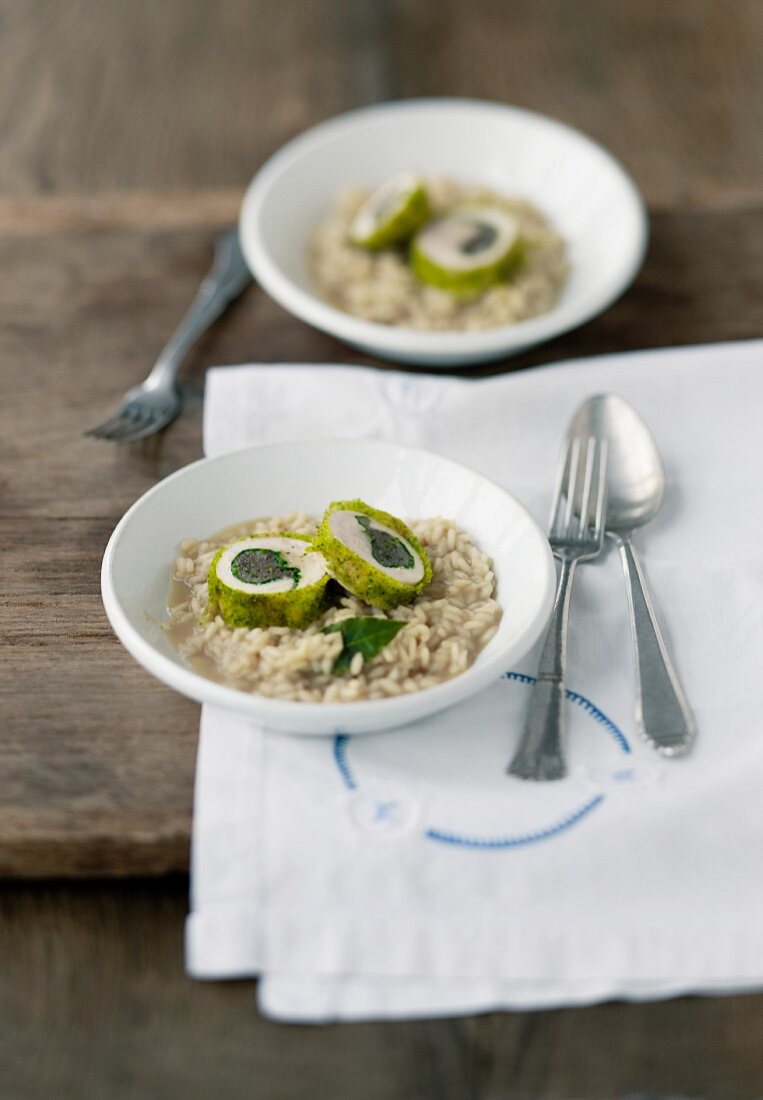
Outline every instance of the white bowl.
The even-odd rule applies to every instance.
[[[115,632],[132,656],[157,678],[191,698],[240,712],[269,727],[304,733],[364,732],[406,723],[446,707],[482,689],[521,658],[535,642],[551,610],[556,574],[546,537],[527,511],[501,487],[471,470],[436,455],[383,442],[332,440],[326,441],[268,444],[195,462],[157,484],[131,507],[111,535],[102,564],[102,591],[105,608]],[[504,612],[498,632],[470,669],[450,681],[404,696],[354,703],[316,704],[269,699],[216,683],[194,672],[177,654],[163,632],[171,567],[179,544],[185,537],[203,538],[228,525],[261,515],[276,515],[300,509],[319,516],[331,500],[357,497],[406,518],[448,516],[470,532],[494,561],[499,600]]]
[[[515,107],[458,99],[425,99],[390,103],[349,113],[315,127],[285,145],[257,174],[245,195],[240,222],[241,245],[255,277],[277,302],[304,321],[370,353],[390,359],[447,368],[504,357],[570,330],[605,309],[629,284],[641,265],[647,238],[647,221],[643,203],[632,180],[608,152],[580,133],[549,118]],[[506,326],[474,332],[421,332],[365,321],[326,304],[313,290],[306,266],[307,242],[314,227],[327,214],[340,190],[353,183],[373,187],[406,167],[485,185],[511,196],[525,196],[537,205],[551,220],[568,244],[571,274],[557,304],[546,315]]]

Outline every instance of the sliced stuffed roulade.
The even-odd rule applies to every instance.
[[[310,538],[299,533],[255,535],[240,539],[222,548],[213,559],[208,576],[208,584],[210,609],[219,613],[228,626],[246,628],[280,626],[302,629],[321,615],[328,605],[327,585],[330,579],[323,556],[314,549]]]
[[[477,205],[458,209],[426,225],[414,238],[411,245],[411,265],[414,273],[420,281],[464,298],[473,296],[506,279],[522,259],[522,247],[517,221],[510,213],[498,208]]]
[[[429,204],[423,179],[414,172],[409,171],[401,173],[380,186],[365,200],[352,221],[349,232],[352,243],[371,250],[392,246],[408,239],[429,218]]]
[[[432,578],[432,571],[428,557],[413,533],[402,521],[386,512],[375,509],[358,499],[332,503],[325,514],[313,545],[322,553],[329,571],[348,591],[371,606],[387,609],[411,602]]]

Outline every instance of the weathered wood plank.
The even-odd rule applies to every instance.
[[[212,4],[173,0],[129,0],[82,0],[64,5],[38,0],[4,0],[0,6],[0,131],[3,135],[0,191],[7,193],[86,191],[141,187],[165,189],[242,185],[282,142],[322,118],[386,95],[380,80],[374,4],[364,0],[322,0],[307,4],[294,0],[220,0]]]
[[[642,0],[638,3],[612,3],[607,0],[533,0],[484,0],[433,4],[423,0],[401,0],[394,7],[390,36],[396,96],[458,94],[509,102],[545,113],[578,127],[605,145],[631,170],[650,203],[678,205],[727,193],[736,197],[758,193],[763,171],[763,69],[760,59],[763,7],[754,0],[721,5],[710,0]]]
[[[37,0],[0,0],[0,131],[3,135],[0,194],[115,190],[240,187],[282,142],[318,120],[350,108],[393,97],[448,94],[488,98],[543,111],[578,126],[611,148],[632,170],[651,204],[760,198],[763,187],[763,68],[760,64],[763,6],[756,0],[683,0],[613,3],[608,0],[326,0],[218,0],[213,5],[182,0],[82,0],[63,5]]]
[[[202,983],[189,981],[182,973],[182,927],[188,901],[185,880],[161,883],[13,886],[0,895],[0,938],[4,947],[0,989],[2,1093],[9,1100],[72,1096],[78,1100],[217,1097],[274,1100],[310,1096],[344,1100],[542,1100],[693,1097],[697,1100],[759,1100],[763,997],[689,998],[658,1004],[611,1004],[580,1010],[492,1015],[468,1019],[319,1027],[280,1026],[259,1018],[253,1005],[253,983]]]
[[[15,454],[30,458],[35,448],[53,453],[60,478],[93,515],[98,487],[81,485],[80,478],[93,476],[110,502],[114,451],[78,438],[77,432],[108,411],[115,398],[142,375],[183,311],[209,261],[213,228],[135,231],[87,225],[77,229],[54,231],[55,247],[48,235],[12,233],[0,236],[3,253],[16,276],[0,289],[0,355],[9,379],[1,412],[9,429],[4,438],[11,464]],[[748,336],[760,332],[760,207],[742,211],[702,210],[654,216],[652,244],[646,265],[634,288],[598,321],[522,357],[491,369],[632,346]],[[186,376],[201,391],[201,364],[258,357],[269,360],[299,358],[360,360],[360,356],[288,317],[260,291],[252,289],[191,358]],[[17,508],[28,514],[62,492],[48,493],[45,464],[26,469],[23,500],[14,479],[9,477],[0,506],[6,514]],[[188,422],[188,417],[163,437],[160,445],[145,446],[126,472],[163,473],[172,467],[173,449]],[[105,511],[111,512],[147,484],[145,477],[116,487],[121,496]],[[71,515],[72,499],[60,499],[56,514]],[[193,222],[196,199],[185,200]],[[67,480],[61,463],[72,463]]]
[[[137,230],[142,233],[158,230],[174,230],[201,227],[207,230],[235,225],[241,205],[242,191],[239,187],[215,190],[165,192],[138,190],[106,191],[95,194],[0,196],[0,232],[5,236],[49,236],[62,231]]]

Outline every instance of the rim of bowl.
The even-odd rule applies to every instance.
[[[309,441],[300,440],[255,444],[219,455],[200,458],[167,476],[140,496],[123,515],[110,537],[103,555],[101,570],[101,594],[107,617],[120,642],[136,661],[158,679],[187,697],[247,715],[267,726],[296,733],[340,733],[345,726],[352,726],[351,732],[368,732],[411,722],[463,700],[493,682],[506,670],[505,665],[526,653],[538,639],[551,611],[556,584],[556,571],[550,547],[543,529],[520,501],[494,479],[456,461],[424,449],[405,446],[382,440],[329,439]],[[544,586],[537,611],[521,640],[491,655],[480,665],[474,664],[452,679],[404,696],[344,703],[313,703],[276,699],[241,691],[207,678],[162,653],[136,630],[123,608],[113,582],[113,563],[123,534],[136,511],[171,482],[188,476],[197,466],[219,462],[237,454],[294,445],[369,446],[423,455],[459,469],[499,490],[521,510],[539,537],[539,543],[546,565]],[[462,691],[468,681],[469,691]]]
[[[239,223],[241,246],[250,268],[267,293],[291,313],[315,327],[354,344],[382,347],[394,353],[442,354],[445,359],[462,354],[497,354],[512,347],[523,348],[569,331],[606,309],[626,290],[642,266],[648,242],[649,224],[644,201],[631,175],[607,149],[581,131],[551,117],[529,109],[478,99],[454,97],[426,97],[381,103],[343,113],[319,123],[288,141],[266,161],[251,181],[244,196]],[[518,116],[582,142],[619,177],[631,206],[635,230],[630,255],[593,298],[558,304],[538,317],[478,331],[423,332],[364,320],[338,309],[296,284],[272,259],[262,240],[259,225],[261,210],[269,191],[285,169],[338,133],[359,129],[372,118],[388,114],[421,111],[447,111],[452,109]]]

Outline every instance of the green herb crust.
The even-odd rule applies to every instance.
[[[413,533],[403,521],[384,511],[372,508],[360,499],[333,502],[326,511],[313,542],[314,548],[322,553],[332,576],[351,593],[371,606],[389,610],[399,605],[412,602],[432,578],[431,564],[426,553]],[[417,585],[408,584],[390,577],[354,552],[332,534],[329,524],[331,513],[341,510],[351,511],[365,515],[396,532],[409,543],[420,557],[424,566],[424,573]]]
[[[214,557],[208,574],[209,614],[219,613],[227,625],[233,628],[243,627],[248,628],[281,626],[303,629],[320,616],[328,607],[331,601],[327,588],[330,578],[328,572],[316,583],[301,588],[279,593],[245,593],[228,587],[219,577],[216,570],[217,562],[227,547],[222,547]],[[294,539],[310,543],[314,541],[308,536],[292,532],[258,534],[251,537],[260,538],[274,537]]]

